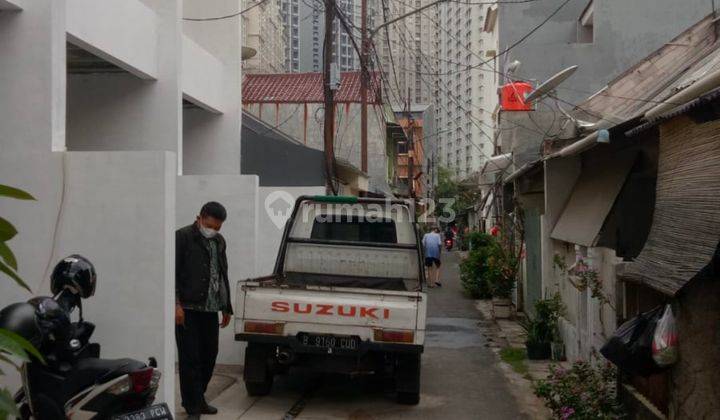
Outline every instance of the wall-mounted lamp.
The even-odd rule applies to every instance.
[[[599,130],[598,131],[598,135],[597,142],[606,144],[610,143],[610,134],[608,130],[606,129],[601,129]]]

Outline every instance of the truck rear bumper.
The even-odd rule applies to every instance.
[[[362,356],[370,352],[399,353],[405,353],[418,354],[422,353],[424,349],[424,345],[390,343],[366,341],[360,341],[358,350],[349,350],[333,348],[331,353],[325,348],[304,345],[294,336],[284,336],[264,334],[256,334],[240,333],[235,335],[235,340],[249,342],[275,345],[289,348],[294,352],[298,354],[331,354],[341,356]]]

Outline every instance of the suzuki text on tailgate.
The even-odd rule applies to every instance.
[[[235,327],[236,339],[249,343],[245,355],[244,378],[248,394],[255,396],[269,394],[275,374],[284,373],[294,366],[325,372],[378,375],[394,384],[399,403],[418,404],[419,398],[421,355],[424,343],[427,297],[421,290],[424,280],[420,244],[411,206],[405,201],[350,197],[304,196],[297,200],[285,229],[272,276],[239,282]]]

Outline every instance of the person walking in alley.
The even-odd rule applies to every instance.
[[[176,341],[178,350],[180,383],[182,404],[191,419],[198,419],[201,414],[217,414],[217,409],[208,404],[204,396],[213,372],[218,351],[219,327],[226,327],[230,322],[232,311],[228,278],[228,266],[226,254],[226,242],[219,232],[227,216],[225,208],[217,202],[208,202],[202,208],[195,222],[176,231],[176,305],[175,310],[176,332]],[[218,324],[218,312],[222,312],[222,321]]]
[[[440,262],[440,257],[442,245],[442,239],[440,234],[440,230],[438,227],[434,227],[432,231],[425,234],[422,240],[423,247],[425,255],[425,266],[427,267],[428,273],[427,280],[429,289],[437,286],[441,286],[439,279],[441,260]]]

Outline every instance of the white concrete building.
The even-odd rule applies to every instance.
[[[269,191],[258,188],[257,176],[240,176],[241,91],[241,19],[234,18],[211,21],[182,21],[183,17],[199,18],[228,15],[240,9],[242,1],[162,0],[4,0],[0,4],[0,183],[22,188],[37,197],[37,202],[0,201],[0,214],[16,226],[21,233],[9,243],[18,257],[20,275],[29,283],[36,295],[49,295],[48,272],[57,260],[71,253],[82,253],[95,263],[99,278],[96,295],[85,304],[85,317],[98,325],[94,339],[102,345],[104,357],[157,358],[164,375],[158,399],[174,404],[175,343],[174,338],[174,229],[193,222],[201,205],[210,198],[224,203],[230,216],[222,231],[229,243],[230,282],[270,271],[270,264],[257,261],[257,253],[274,253],[280,230],[266,222],[263,200]],[[219,363],[240,363],[243,351],[228,328],[221,335]],[[0,282],[0,307],[32,297],[3,278]],[[19,378],[5,375],[0,385],[16,386]]]
[[[248,11],[242,15],[242,26],[243,46],[252,48],[258,53],[253,57],[243,61],[243,72],[248,73],[282,73],[287,71],[285,58],[286,50],[286,39],[284,23],[279,3],[274,1],[243,0],[243,9]]]
[[[438,69],[438,39],[435,33],[436,25],[439,21],[439,8],[432,7],[409,16],[378,31],[373,40],[379,61],[378,70],[383,72],[387,99],[396,107],[403,107],[408,99],[413,104],[434,104],[438,78],[433,75]],[[377,10],[374,22],[378,24],[404,15],[432,2],[434,0],[415,0],[412,4],[386,0],[382,2],[378,0],[376,6]]]
[[[498,80],[496,57],[497,51],[496,6],[473,4],[468,5],[455,2],[445,2],[440,7],[440,25],[436,25],[439,49],[438,111],[438,123],[437,164],[452,170],[458,178],[464,179],[479,171],[489,157],[493,155],[493,147],[496,128],[495,117],[498,104],[497,94]]]
[[[286,68],[291,72],[317,72],[322,71],[322,59],[323,41],[325,28],[324,21],[324,7],[322,1],[297,0],[279,0],[284,23],[286,39]],[[349,36],[336,18],[333,28],[334,38],[334,47],[333,56],[341,71],[351,71],[360,69],[360,61]],[[337,6],[348,18],[348,23],[360,29],[361,23],[361,0],[337,0]],[[359,46],[359,29],[353,34]],[[368,0],[368,7],[371,8],[374,0]]]

